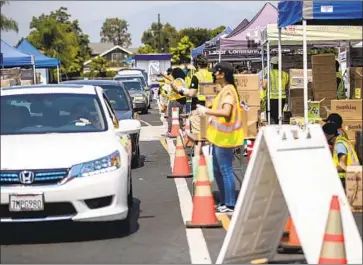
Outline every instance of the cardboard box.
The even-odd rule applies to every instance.
[[[349,166],[347,167],[346,180],[346,193],[348,200],[349,203],[353,212],[362,212],[362,188],[363,184],[362,179],[362,166]]]
[[[259,113],[259,107],[257,106],[251,106],[247,112],[243,107],[242,110],[242,121],[243,125],[244,135],[246,139],[254,139],[257,135],[258,131]]]
[[[353,99],[351,100],[332,100],[331,103],[331,108],[330,112],[333,113],[338,113],[343,119],[343,121],[347,119],[358,120],[362,120],[362,99]]]
[[[344,129],[347,134],[348,138],[348,139],[353,140],[357,139],[356,138],[356,132],[358,131],[362,131],[362,120],[343,120],[342,128]]]
[[[289,81],[290,88],[291,90],[296,89],[300,89],[304,87],[304,78],[303,69],[290,69],[289,71],[290,83]],[[308,82],[312,82],[312,70],[310,69],[308,69]]]
[[[335,70],[335,55],[333,54],[319,54],[317,55],[312,55],[312,65],[322,65],[320,64],[326,65],[333,66]]]
[[[259,91],[260,87],[260,83],[259,76],[256,74],[241,74],[237,75],[234,75],[235,81],[237,88],[237,90],[241,92],[248,91]]]
[[[352,67],[350,70],[350,81],[351,95],[353,99],[361,99],[363,98],[362,94],[363,82],[363,68],[361,67]]]
[[[199,139],[205,139],[207,134],[208,120],[209,117],[205,116],[201,116],[200,119],[200,128]]]
[[[216,95],[221,88],[219,84],[209,83],[201,83],[199,84],[200,94],[203,95]]]
[[[335,88],[335,90],[328,91],[330,90],[324,91],[315,91],[314,89],[313,94],[314,100],[319,100],[323,99],[328,100],[333,100],[337,99],[337,92]]]
[[[258,91],[238,91],[239,97],[240,97],[240,101],[244,101],[249,106],[260,106],[260,91],[256,90]]]

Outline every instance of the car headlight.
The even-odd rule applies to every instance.
[[[144,97],[140,96],[138,97],[134,97],[134,101],[143,101],[146,99]]]
[[[70,174],[70,177],[82,177],[91,176],[104,173],[113,171],[121,167],[121,159],[119,151],[116,151],[111,154],[107,156],[94,160],[86,162],[72,166]]]

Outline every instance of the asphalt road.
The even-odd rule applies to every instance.
[[[223,228],[186,231],[184,223],[190,218],[191,210],[191,180],[174,180],[165,178],[171,172],[167,147],[164,141],[160,141],[160,134],[165,132],[157,109],[151,109],[149,114],[139,116],[143,126],[141,136],[141,155],[139,167],[133,170],[132,174],[134,191],[133,230],[130,235],[125,235],[119,232],[118,228],[109,223],[102,224],[86,223],[9,224],[5,225],[1,224],[0,232],[1,254],[1,263],[102,263],[106,264],[125,263],[185,264],[190,263],[214,263],[222,245],[229,223],[229,218],[220,217],[223,221]],[[276,255],[277,259],[301,258],[303,255]],[[357,219],[358,227],[362,227],[362,215],[358,215]]]

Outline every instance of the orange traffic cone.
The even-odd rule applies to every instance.
[[[186,119],[185,127],[184,136],[184,142],[187,147],[190,147],[194,144],[189,140],[188,136],[191,132],[190,120],[188,119]]]
[[[195,184],[195,193],[193,197],[193,206],[192,219],[190,222],[186,222],[186,228],[213,228],[222,227],[222,223],[217,219],[215,211],[214,203],[214,199],[211,190],[211,185],[210,181],[208,177],[208,172],[205,158],[203,155],[199,157],[199,162],[197,172],[197,178]]]
[[[177,141],[175,155],[174,162],[173,171],[172,175],[168,175],[167,178],[190,178],[194,176],[191,172],[188,162],[188,157],[186,156],[184,148],[180,137],[177,137]]]
[[[282,240],[280,244],[280,247],[285,251],[290,251],[288,250],[294,251],[298,251],[302,249],[299,238],[298,237],[293,221],[291,219],[291,223],[290,228],[288,235],[288,239],[287,242]]]
[[[286,222],[283,235],[281,239],[281,243],[287,243],[289,239],[289,235],[292,225],[292,220],[290,216],[289,215],[287,222]]]
[[[175,107],[173,107],[172,110],[172,126],[170,134],[170,137],[174,138],[178,137],[180,128],[179,119],[179,108]]]
[[[321,251],[319,260],[318,264],[347,264],[345,245],[344,233],[342,223],[340,211],[340,206],[338,196],[332,196],[328,218]]]

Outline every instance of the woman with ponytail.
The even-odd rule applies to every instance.
[[[243,145],[244,141],[244,134],[242,124],[242,112],[240,102],[233,75],[234,70],[232,65],[225,62],[217,64],[213,70],[214,83],[220,84],[221,88],[214,100],[211,109],[199,105],[197,108],[201,114],[209,116],[207,131],[207,139],[212,145],[212,150],[214,174],[220,193],[220,204],[217,208],[217,212],[228,213],[233,212],[236,201],[235,183],[234,178],[232,162],[233,162],[234,149]]]

